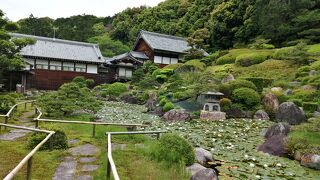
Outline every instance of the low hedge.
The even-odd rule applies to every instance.
[[[257,91],[260,92],[262,92],[263,88],[265,88],[269,86],[273,83],[274,79],[269,78],[257,77],[249,77],[244,79],[247,80],[251,82],[257,87]]]
[[[246,110],[250,110],[259,105],[261,100],[259,94],[255,91],[253,89],[247,88],[240,88],[235,90],[234,90],[232,94],[232,100],[234,103],[241,104],[244,109]]]
[[[218,65],[231,64],[235,62],[236,60],[236,56],[230,54],[226,54],[228,55],[225,55],[221,57],[220,57],[216,60],[216,64]]]
[[[0,95],[0,113],[2,114],[7,113],[10,109],[15,103],[15,99],[12,96],[8,95]]]
[[[247,67],[255,64],[259,64],[265,61],[268,57],[266,55],[259,53],[250,53],[248,54],[244,54],[237,56],[236,61],[235,60],[236,65],[241,65],[239,66]]]

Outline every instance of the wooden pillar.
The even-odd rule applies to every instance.
[[[95,137],[96,129],[96,124],[93,124],[93,127],[92,136]]]
[[[30,180],[31,180],[32,166],[32,157],[28,160],[27,167],[27,178],[25,179]]]
[[[108,159],[107,168],[107,175],[106,179],[109,180],[111,179],[111,166],[109,162],[109,161]]]

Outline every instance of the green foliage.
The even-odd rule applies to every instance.
[[[141,68],[136,69],[133,73],[133,75],[131,79],[131,82],[134,84],[138,83],[141,79],[142,80],[145,74],[143,68],[139,67]]]
[[[200,59],[205,56],[204,55],[205,49],[209,48],[208,47],[208,42],[210,35],[210,33],[208,29],[206,28],[202,28],[204,29],[199,29],[194,32],[187,40],[188,44],[191,48],[186,51],[185,60],[198,59]]]
[[[307,47],[305,43],[302,42],[292,47],[286,47],[276,50],[273,56],[274,56],[275,59],[286,60],[292,60],[298,63],[304,64],[307,62],[308,58]]]
[[[309,53],[313,55],[320,55],[320,44],[316,44],[308,46],[308,51],[307,49],[308,53]]]
[[[77,84],[82,88],[85,87],[89,87],[93,86],[94,82],[94,80],[92,79],[86,79],[86,78],[82,76],[78,76],[76,77],[71,81]]]
[[[2,114],[6,114],[10,109],[16,102],[14,98],[12,96],[8,95],[0,95],[0,113]]]
[[[95,43],[99,44],[99,47],[103,56],[108,57],[113,57],[113,56],[128,52],[131,49],[126,45],[125,45],[120,41],[111,39],[108,33],[106,33],[102,34],[102,35],[89,38],[88,42]]]
[[[274,49],[275,47],[275,46],[271,44],[267,44],[269,43],[271,39],[256,38],[254,42],[248,45],[250,48],[257,49]]]
[[[102,89],[103,94],[102,94],[104,97],[109,96],[113,97],[117,97],[124,93],[128,91],[128,88],[126,84],[118,82],[116,82],[114,83],[109,85],[104,89]]]
[[[145,79],[143,79],[139,82],[136,84],[142,89],[153,89],[160,84],[158,82],[156,79],[156,77],[149,75],[148,75],[143,78]]]
[[[289,97],[283,94],[283,91],[273,91],[272,94],[274,94],[277,98],[278,99],[280,104],[284,102],[288,101]]]
[[[317,154],[320,150],[320,119],[311,119],[309,122],[305,123],[292,127],[291,131],[288,136],[288,140],[286,142],[286,148],[288,151],[290,156],[293,157],[296,153],[300,153],[301,155],[306,153]]]
[[[20,33],[34,35],[48,37],[53,37],[54,20],[48,17],[39,18],[35,17],[32,14],[27,18],[22,19],[17,22],[18,23],[20,28],[18,31]]]
[[[254,83],[251,82],[251,81],[240,79],[236,79],[236,80],[229,82],[228,85],[229,85],[231,90],[233,91],[234,89],[243,88],[241,87],[249,88],[255,90],[257,90],[257,88]]]
[[[236,103],[243,105],[245,109],[250,110],[251,110],[255,107],[260,104],[260,97],[258,93],[252,89],[248,88],[240,88],[234,90],[231,97],[233,102]]]
[[[165,104],[169,102],[167,98],[165,98],[165,97],[161,99],[159,103],[160,106],[164,106]]]
[[[302,107],[303,103],[301,99],[290,99],[287,101],[292,102],[297,105],[297,106]]]
[[[302,106],[305,111],[314,112],[318,110],[319,104],[318,103],[310,102],[304,102],[303,101]]]
[[[252,53],[250,54],[245,54],[237,56],[235,63],[238,65],[245,67],[250,66],[255,64],[259,64],[265,61],[268,57],[265,55],[261,53]]]
[[[163,111],[166,112],[172,110],[170,109],[174,109],[174,104],[171,102],[166,102],[164,106],[163,107]]]
[[[225,55],[221,57],[220,57],[216,60],[216,64],[219,65],[230,64],[235,63],[236,57],[236,56],[230,54],[226,54],[228,55]]]
[[[183,65],[182,63],[177,63],[175,64],[171,64],[167,65],[162,69],[171,69],[175,71],[175,70]]]
[[[101,102],[97,100],[94,94],[89,91],[91,90],[86,87],[82,87],[78,84],[74,82],[70,82],[72,83],[67,83],[61,86],[58,90],[59,91],[45,93],[37,98],[37,102],[40,106],[47,114],[48,116],[53,117],[59,117],[69,115],[73,112],[78,110],[82,110],[97,111],[101,105]]]
[[[59,127],[50,125],[46,125],[43,129],[44,129],[56,132],[55,133],[50,139],[51,139],[51,142],[49,140],[39,149],[42,150],[49,150],[50,148],[50,142],[53,150],[54,149],[67,149],[68,147],[68,142],[67,137],[64,131]],[[30,149],[32,149],[36,147],[42,140],[46,138],[47,134],[45,133],[34,132],[28,139],[27,146]]]
[[[188,143],[185,139],[176,134],[166,134],[161,137],[159,141],[153,149],[152,155],[156,160],[161,161],[162,161],[169,164],[170,165],[180,163],[182,163],[188,166],[193,164],[194,162],[195,157],[194,152],[192,145]]]
[[[191,60],[187,61],[184,65],[186,65],[191,66],[194,70],[191,72],[196,71],[203,71],[205,68],[205,64],[201,62],[198,60]]]
[[[220,99],[219,103],[221,107],[222,111],[225,111],[231,108],[232,104],[231,100],[227,98],[224,98]]]
[[[251,82],[257,87],[257,91],[260,92],[262,92],[263,88],[265,88],[271,85],[274,80],[274,79],[259,77],[247,77],[249,78],[244,78],[247,80]]]

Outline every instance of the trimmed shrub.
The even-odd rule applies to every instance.
[[[223,98],[221,99],[220,99],[219,103],[223,111],[225,111],[231,108],[232,104],[231,100],[227,98]]]
[[[232,94],[232,101],[239,104],[244,105],[242,106],[246,108],[244,109],[251,109],[259,104],[260,104],[260,97],[258,93],[252,89],[248,88],[238,88],[240,89],[235,89]]]
[[[237,56],[235,63],[238,65],[245,67],[247,67],[255,64],[259,64],[265,61],[268,57],[265,55],[261,53],[251,53],[249,54],[244,54]]]
[[[303,109],[306,111],[312,112],[317,111],[318,107],[319,107],[318,103],[310,102],[303,102],[302,105]]]
[[[102,90],[105,91],[106,95],[112,96],[116,96],[117,97],[126,92],[127,91],[128,91],[127,85],[123,83],[117,82],[112,84],[111,84],[107,86],[107,89]]]
[[[164,106],[165,104],[169,102],[167,98],[162,98],[159,103],[160,106]]]
[[[274,94],[277,98],[280,104],[284,102],[288,101],[289,97],[283,94],[283,91],[273,91],[272,94]]]
[[[172,69],[173,71],[182,66],[184,64],[182,63],[177,63],[175,64],[171,64],[167,65],[162,69]]]
[[[218,58],[216,61],[217,66],[218,65],[231,64],[235,62],[236,58],[237,57],[231,54],[227,54],[223,56]]]
[[[8,95],[0,95],[0,113],[7,113],[14,104],[16,103],[14,98],[12,96]]]
[[[46,129],[53,131],[55,131],[55,134],[51,137],[52,139],[51,141],[52,145],[52,149],[67,149],[68,147],[68,143],[66,134],[60,129],[53,127],[46,127]],[[41,133],[38,132],[34,133],[29,137],[27,145],[29,149],[32,149],[38,145],[47,135],[48,134],[42,133]],[[46,150],[50,149],[50,140],[49,140],[39,149],[42,150]]]
[[[136,84],[142,89],[153,89],[154,87],[159,85],[159,84],[156,79],[156,78],[150,75],[147,75],[147,76]]]
[[[202,71],[204,70],[206,65],[204,64],[206,63],[201,62],[198,60],[189,60],[191,61],[187,61],[184,65],[192,66],[193,67],[195,71]]]
[[[250,77],[245,79],[251,82],[257,87],[257,91],[260,92],[262,92],[263,88],[270,86],[274,80],[274,79],[259,77]]]
[[[255,84],[250,81],[241,79],[236,79],[236,80],[229,82],[228,85],[229,85],[231,90],[233,91],[235,89],[242,88],[246,87],[244,88],[249,88],[255,90],[257,90],[257,86],[256,88]]]
[[[194,162],[195,157],[193,147],[190,143],[188,143],[186,139],[183,138],[176,134],[166,134],[161,137],[159,141],[156,145],[152,150],[152,154],[151,152],[152,157],[159,161],[167,163],[170,165],[180,163],[182,163],[188,166],[193,164]]]
[[[174,104],[171,102],[166,102],[164,106],[163,107],[163,111],[166,112],[172,110],[170,109],[174,109]]]
[[[292,60],[297,62],[298,63],[306,63],[308,59],[308,55],[306,45],[306,44],[301,42],[295,46],[290,47],[286,47],[276,50],[273,56],[275,59],[286,60]]]

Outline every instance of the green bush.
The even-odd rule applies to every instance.
[[[165,106],[165,104],[169,102],[167,98],[162,98],[159,103],[160,106]]]
[[[223,56],[218,58],[216,61],[217,66],[218,65],[231,64],[235,62],[236,58],[237,57],[231,54],[227,54]]]
[[[221,99],[220,99],[219,103],[223,111],[225,111],[231,108],[232,104],[231,100],[227,98],[223,98]]]
[[[93,86],[95,82],[94,81],[93,79],[86,79],[86,78],[82,76],[78,76],[76,77],[71,81],[77,84],[81,87],[89,87]]]
[[[230,86],[232,90],[245,87],[245,88],[249,88],[255,90],[257,90],[257,88],[254,83],[251,82],[247,80],[239,79],[237,79],[228,83]]]
[[[284,60],[292,60],[298,63],[304,64],[302,63],[307,63],[308,57],[307,48],[305,43],[302,42],[296,45],[297,46],[286,47],[276,50],[273,56],[275,59]]]
[[[306,111],[312,112],[317,111],[318,107],[319,107],[318,103],[310,102],[303,102],[302,105],[303,109]]]
[[[188,65],[193,67],[194,69],[194,71],[202,71],[204,70],[206,65],[202,62],[198,60],[191,60],[187,61],[184,65]]]
[[[131,80],[131,82],[135,84],[136,83],[137,83],[144,78],[145,74],[143,68],[139,67],[141,68],[136,69],[133,73]]]
[[[280,104],[284,102],[288,101],[289,97],[285,95],[284,95],[282,91],[273,91],[272,94],[274,94],[277,98]]]
[[[66,134],[61,129],[55,128],[50,128],[50,127],[45,129],[55,131],[55,134],[51,137],[52,139],[51,141],[52,149],[67,149],[68,147],[68,143]],[[41,133],[38,132],[34,133],[29,137],[27,145],[29,149],[32,149],[38,145],[47,135],[46,133]],[[50,149],[50,140],[49,140],[39,149],[42,150],[46,150]]]
[[[105,89],[102,89],[103,94],[102,92],[103,97],[110,96],[118,97],[119,96],[124,93],[128,91],[127,85],[123,83],[117,82],[115,82],[115,83],[107,85]]]
[[[166,134],[161,137],[159,141],[156,145],[152,150],[152,157],[161,162],[164,162],[170,165],[179,163],[183,163],[188,166],[193,164],[194,162],[195,157],[193,148],[191,144],[187,142],[187,140],[183,138],[176,134]]]
[[[172,110],[170,109],[174,109],[174,104],[171,102],[166,102],[166,103],[163,107],[163,111],[166,112]]]
[[[171,64],[167,65],[162,69],[172,69],[173,71],[177,69],[178,68],[184,64],[182,63],[178,63],[174,64]]]
[[[235,63],[238,65],[245,67],[247,67],[255,64],[259,64],[265,61],[268,57],[265,55],[261,53],[251,53],[249,54],[244,54],[237,56]]]
[[[151,75],[146,75],[145,78],[138,82],[137,85],[140,87],[138,88],[145,89],[154,89],[156,85],[157,87],[159,84],[155,77]]]
[[[16,102],[14,98],[12,96],[8,95],[0,95],[0,113],[3,114],[7,113],[10,109]]]
[[[257,87],[257,91],[260,92],[262,92],[263,88],[265,88],[271,85],[274,80],[274,79],[259,77],[247,77],[249,78],[244,78],[247,80],[251,82]]]
[[[245,108],[246,109],[250,110],[260,104],[260,97],[258,93],[252,89],[248,88],[238,88],[240,89],[235,89],[232,94],[232,101],[235,103],[242,104]]]

